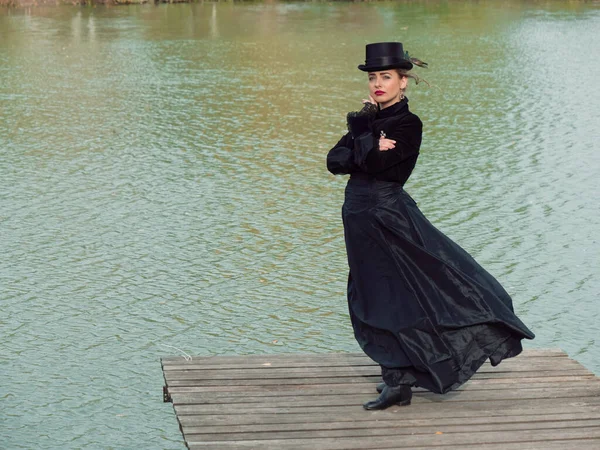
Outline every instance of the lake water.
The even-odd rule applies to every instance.
[[[346,266],[340,212],[346,179],[328,174],[324,156],[345,131],[345,112],[359,108],[366,91],[366,76],[355,67],[363,61],[366,42],[401,40],[412,54],[428,62],[431,68],[415,70],[430,83],[409,87],[410,108],[424,121],[424,141],[418,165],[406,187],[429,219],[476,257],[511,292],[518,315],[538,336],[528,347],[560,347],[593,371],[600,374],[600,245],[599,241],[600,141],[600,8],[597,2],[489,2],[327,3],[214,3],[84,8],[66,7],[0,10],[0,412],[0,449],[184,449],[171,404],[162,404],[160,355],[359,351],[351,333],[345,296]]]

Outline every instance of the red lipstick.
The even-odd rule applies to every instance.
[[[378,96],[385,94],[385,92],[380,90],[376,90],[378,91],[375,91],[375,95]]]

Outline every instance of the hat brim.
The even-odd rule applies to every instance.
[[[413,64],[409,61],[406,60],[399,63],[388,65],[373,66],[361,65],[358,66],[358,69],[365,72],[370,72],[381,71],[391,69],[399,69],[410,70],[413,68]]]

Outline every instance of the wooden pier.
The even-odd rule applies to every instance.
[[[458,390],[442,395],[416,389],[411,406],[390,408],[383,411],[364,411],[361,404],[376,397],[375,384],[381,381],[379,367],[363,354],[298,354],[198,357],[189,360],[179,357],[162,358],[162,365],[166,384],[164,390],[165,401],[172,401],[188,449],[243,449],[280,450],[368,449],[585,450],[600,450],[600,379],[562,351],[545,349],[524,351],[519,357],[507,360],[496,367],[485,364],[472,379]]]

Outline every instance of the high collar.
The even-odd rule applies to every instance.
[[[384,109],[377,112],[377,118],[387,118],[397,114],[402,110],[407,107],[408,98],[404,97],[403,99],[396,103]]]

